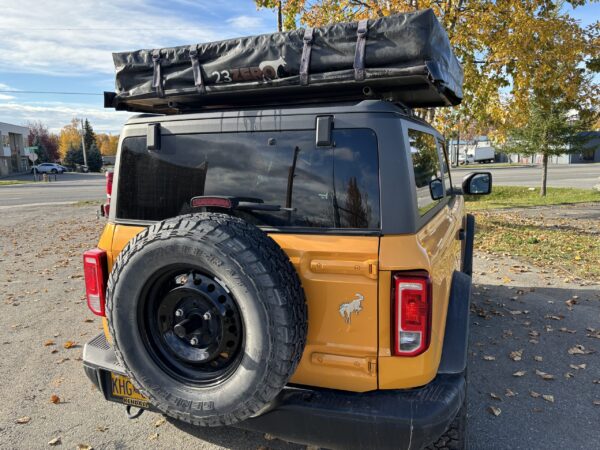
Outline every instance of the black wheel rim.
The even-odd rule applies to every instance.
[[[217,384],[228,378],[238,367],[243,353],[244,337],[241,314],[235,299],[227,287],[218,278],[198,269],[189,267],[172,267],[163,270],[156,274],[147,282],[139,303],[140,309],[138,316],[141,334],[150,354],[162,369],[181,382],[203,386]]]

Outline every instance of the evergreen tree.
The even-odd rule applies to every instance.
[[[87,164],[90,171],[95,172],[99,172],[103,165],[101,153],[95,143],[93,143],[90,148],[86,148]]]
[[[67,151],[64,158],[64,164],[70,168],[74,168],[78,165],[83,165],[84,163],[83,152],[81,146],[77,147],[71,146]]]
[[[45,145],[40,136],[38,134],[33,140],[33,146],[36,147],[35,153],[38,155],[38,158],[34,164],[39,164],[47,162],[51,162]]]
[[[89,151],[92,147],[92,146],[96,145],[96,136],[90,123],[87,118],[86,120],[85,118],[84,127],[84,140],[86,151]]]

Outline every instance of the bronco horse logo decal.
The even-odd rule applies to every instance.
[[[347,324],[351,324],[351,314],[354,313],[358,314],[362,309],[361,303],[364,299],[364,296],[358,293],[355,294],[355,299],[346,303],[341,304],[339,308],[339,312],[342,317]]]

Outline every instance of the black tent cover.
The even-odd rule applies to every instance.
[[[462,98],[463,70],[453,52],[447,35],[431,9],[350,23],[340,23],[314,29],[308,28],[286,32],[232,39],[196,45],[118,53],[113,54],[116,71],[116,92],[105,92],[105,106],[123,110],[160,113],[176,113],[215,108],[314,102],[371,98],[381,98],[401,103],[410,108],[458,105]]]

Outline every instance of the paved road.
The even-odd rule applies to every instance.
[[[580,165],[559,165],[549,166],[548,173],[548,185],[554,187],[566,187],[590,189],[595,185],[600,183],[600,164],[582,164]],[[514,185],[532,187],[537,187],[541,184],[542,168],[537,166],[531,167],[518,167],[487,169],[485,164],[477,164],[466,167],[456,168],[452,172],[459,175],[454,181],[456,184],[468,172],[479,170],[490,171],[493,177],[493,183],[500,185]]]
[[[15,185],[0,186],[0,210],[22,205],[35,205],[53,203],[65,203],[92,200],[103,200],[105,196],[105,178],[103,174],[90,173],[86,174],[76,173],[66,173],[57,176],[57,181],[47,182],[39,182]],[[27,181],[32,181],[32,175],[25,175],[10,178]]]

